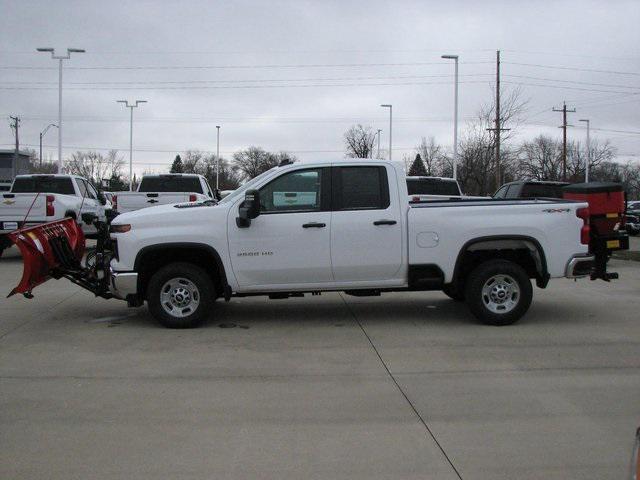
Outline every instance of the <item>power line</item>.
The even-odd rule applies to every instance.
[[[623,75],[640,76],[640,72],[629,72],[621,71],[605,70],[563,66],[549,65],[528,63],[512,62],[503,62],[503,63],[512,65],[532,67],[561,70],[578,71],[597,73],[601,73]]]
[[[347,63],[325,64],[263,64],[241,65],[164,65],[132,66],[102,66],[80,67],[67,67],[66,70],[176,70],[199,69],[266,69],[289,68],[326,68],[369,67],[392,66],[415,66],[442,65],[441,62],[400,62],[398,63]],[[52,67],[29,66],[0,66],[1,70],[56,70]],[[463,62],[466,64],[485,64],[493,62],[479,61],[472,62]]]
[[[545,81],[557,82],[562,83],[569,83],[578,85],[582,85],[601,86],[613,88],[626,88],[631,89],[640,90],[640,87],[636,86],[627,85],[611,84],[584,82],[572,80],[551,79],[547,78],[540,77],[536,77],[521,75],[503,75],[504,77],[515,78],[521,78],[534,80]]]
[[[280,79],[240,79],[218,80],[192,80],[170,81],[116,81],[94,82],[65,82],[65,85],[172,85],[212,84],[227,83],[248,83],[271,82],[336,81],[371,80],[414,79],[433,78],[444,78],[453,77],[453,74],[433,74],[429,75],[406,75],[384,76],[333,77],[282,78]],[[34,82],[9,81],[0,83],[5,84],[38,85],[57,85],[57,82]],[[493,74],[485,73],[459,75],[466,77],[491,76]]]
[[[216,85],[194,86],[177,86],[173,87],[169,86],[137,87],[69,87],[64,90],[91,91],[156,90],[207,90],[230,89],[262,89],[285,88],[306,88],[329,87],[361,87],[384,86],[400,86],[423,85],[449,85],[451,82],[401,82],[387,83],[346,83],[292,84],[270,85]],[[55,90],[55,87],[0,87],[0,90],[25,90],[38,91]],[[488,84],[491,82],[479,80],[478,81],[471,80],[458,83],[473,84]]]

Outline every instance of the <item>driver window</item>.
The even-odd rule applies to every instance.
[[[309,169],[307,170],[299,170],[282,175],[260,189],[261,213],[305,212],[314,211],[319,211],[321,206],[321,169]]]
[[[495,193],[493,197],[496,198],[501,198],[499,199],[505,198],[506,193],[507,189],[508,186],[503,186]]]

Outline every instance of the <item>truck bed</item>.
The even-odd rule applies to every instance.
[[[583,221],[576,216],[576,210],[588,204],[569,200],[547,199],[491,199],[487,200],[461,199],[445,201],[433,201],[411,204],[408,212],[409,240],[409,261],[410,265],[438,264],[449,276],[454,270],[458,254],[465,246],[465,239],[489,239],[498,237],[518,239],[529,238],[537,239],[543,252],[547,252],[546,262],[549,266],[549,274],[553,277],[564,276],[565,261],[580,247],[580,229]]]

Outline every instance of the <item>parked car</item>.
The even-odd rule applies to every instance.
[[[423,176],[407,176],[407,188],[410,202],[415,202],[467,198],[489,198],[487,197],[474,197],[464,196],[457,180],[445,177]]]
[[[55,175],[36,174],[16,176],[9,192],[0,193],[0,254],[11,244],[5,235],[20,228],[37,225],[62,219],[68,217],[75,219],[82,227],[86,235],[93,235],[97,232],[92,224],[82,223],[82,213],[91,213],[100,218],[104,218],[106,201],[89,181],[84,178],[73,175]]]
[[[494,193],[493,198],[498,199],[533,198],[563,198],[562,188],[570,183],[566,182],[542,181],[531,181],[516,181],[504,184]]]
[[[630,201],[628,202],[627,203],[627,213],[632,215],[639,216],[640,216],[640,201]]]
[[[406,179],[401,163],[377,160],[343,160],[338,161],[286,162],[256,177],[221,201],[159,206],[118,215],[111,223],[112,259],[101,271],[104,280],[95,272],[69,271],[68,278],[102,297],[125,299],[131,307],[147,302],[152,315],[169,328],[195,327],[213,312],[215,299],[265,294],[274,299],[328,291],[341,291],[354,296],[377,296],[384,292],[442,290],[453,299],[464,300],[477,318],[490,325],[507,325],[516,321],[526,313],[532,300],[531,278],[543,289],[553,277],[577,278],[589,275],[595,260],[589,249],[588,203],[564,200],[520,200],[516,202],[496,202],[492,200],[458,200],[409,204]],[[28,264],[39,262],[61,271],[59,260],[30,247],[34,237],[53,242],[37,227],[26,234],[13,235]],[[11,293],[24,293],[48,278],[46,272],[26,268],[26,277]],[[57,235],[71,245],[78,245],[77,234],[66,230]]]
[[[197,174],[157,174],[143,176],[136,192],[116,192],[113,196],[114,209],[121,213],[133,211],[153,206],[215,199],[214,193],[205,177]]]
[[[625,217],[625,228],[628,233],[633,236],[637,236],[640,232],[640,217],[636,215],[629,215],[628,213]]]
[[[3,191],[9,191],[11,187],[11,183],[13,182],[4,182],[0,181],[0,192]]]

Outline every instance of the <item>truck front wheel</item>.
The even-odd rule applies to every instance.
[[[467,282],[465,296],[466,301],[472,313],[485,324],[499,326],[512,324],[522,317],[528,309],[532,300],[532,287],[530,279],[524,269],[516,263],[504,260],[491,260],[481,264],[472,271]]]
[[[176,262],[165,266],[158,270],[151,278],[148,285],[147,294],[148,307],[152,315],[164,326],[170,328],[191,328],[199,326],[209,315],[216,297],[215,288],[209,276],[200,268],[190,263]]]

